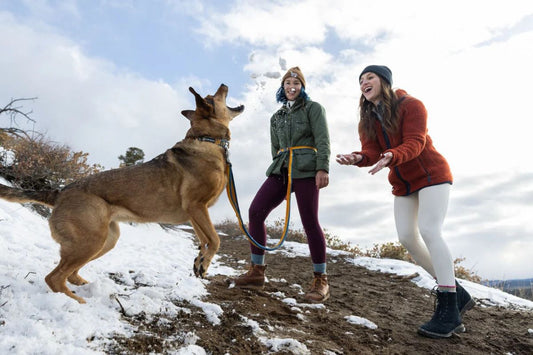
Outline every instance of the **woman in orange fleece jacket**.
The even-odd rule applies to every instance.
[[[373,175],[385,167],[390,169],[388,177],[394,197],[394,215],[399,240],[419,265],[436,278],[438,289],[437,293],[438,305],[431,320],[419,327],[418,332],[422,335],[436,338],[449,337],[455,332],[464,332],[461,316],[475,304],[468,292],[455,280],[453,260],[441,233],[442,225],[446,214],[450,188],[453,178],[447,161],[435,148],[430,137],[427,133],[427,113],[422,101],[408,95],[406,91],[400,89],[392,90],[392,73],[388,67],[380,65],[370,65],[363,70],[359,77],[359,82],[361,91],[359,133],[361,144],[361,151],[337,155],[337,162],[342,165],[373,166],[369,172]]]

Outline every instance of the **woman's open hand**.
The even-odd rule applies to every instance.
[[[381,159],[369,170],[369,173],[373,175],[375,174],[385,167],[387,167],[390,163],[393,157],[393,155],[391,152],[387,152],[383,154]]]
[[[351,153],[349,154],[337,154],[336,156],[336,160],[339,164],[344,165],[354,165],[360,161],[361,159],[362,161],[362,156],[359,154],[355,153]]]

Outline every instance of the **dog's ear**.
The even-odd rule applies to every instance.
[[[226,106],[229,112],[230,117],[230,121],[231,120],[235,117],[240,114],[244,111],[244,105],[240,105],[240,106],[233,108]]]
[[[195,111],[191,110],[185,110],[181,111],[181,114],[191,121],[192,121],[194,117]]]
[[[206,111],[206,115],[208,116],[212,114],[213,114],[214,109],[212,105],[209,105],[207,101],[203,98],[191,87],[189,87],[189,91],[195,96],[196,107],[201,111]]]

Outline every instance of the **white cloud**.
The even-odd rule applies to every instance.
[[[279,69],[277,63],[279,57],[286,59],[289,66],[300,65],[308,79],[308,91],[327,108],[332,132],[338,132],[335,142],[353,142],[353,130],[345,129],[356,124],[356,105],[359,94],[356,78],[363,67],[371,63],[387,64],[392,68],[396,84],[422,100],[428,109],[430,133],[455,169],[499,170],[492,162],[506,160],[513,167],[521,162],[511,161],[505,150],[490,149],[503,135],[523,135],[511,143],[512,150],[526,150],[525,133],[517,132],[514,125],[499,125],[498,117],[518,121],[523,115],[519,105],[511,105],[504,99],[505,95],[495,84],[505,76],[505,85],[516,89],[533,80],[533,70],[519,71],[514,76],[507,72],[515,68],[526,68],[533,59],[533,52],[529,50],[533,31],[516,35],[507,41],[479,47],[527,16],[527,9],[533,10],[533,6],[526,2],[507,4],[489,4],[477,1],[466,3],[453,1],[437,6],[421,0],[408,7],[402,3],[392,2],[357,3],[352,1],[336,2],[334,6],[327,2],[306,1],[294,4],[268,3],[258,6],[256,2],[240,1],[224,15],[217,14],[205,19],[204,35],[216,42],[246,42],[255,47],[252,61],[245,68],[251,72],[267,72]],[[324,35],[329,30],[346,41],[340,57],[334,56],[322,48]],[[513,90],[514,101],[527,101],[528,89]],[[303,17],[294,14],[309,14]]]
[[[246,42],[252,45],[276,47],[285,43],[289,46],[321,42],[325,39],[326,31],[320,12],[322,2],[314,0],[309,2],[291,2],[275,1],[269,2],[247,1],[236,1],[231,9],[225,13],[209,13],[202,21],[202,27],[198,31],[204,35],[208,40],[215,44],[226,41],[236,43]]]
[[[145,151],[147,159],[157,155],[181,139],[189,121],[181,117],[180,110],[194,107],[192,97],[187,91],[185,82],[175,83],[177,89],[162,81],[157,82],[144,79],[138,74],[122,70],[104,59],[85,56],[79,47],[68,39],[50,32],[39,32],[27,26],[18,23],[11,17],[1,13],[0,30],[3,34],[0,38],[0,48],[13,48],[9,56],[3,55],[0,59],[1,77],[11,85],[0,87],[0,97],[39,97],[32,106],[36,130],[47,133],[51,139],[69,145],[73,149],[89,152],[92,160],[109,168],[118,166],[118,155],[123,154],[129,146],[137,146]]]

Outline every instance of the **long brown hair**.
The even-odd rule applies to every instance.
[[[387,133],[398,133],[400,121],[397,112],[397,108],[400,101],[389,83],[378,76],[381,82],[383,111],[382,113],[383,119],[382,123],[383,127]],[[362,94],[359,101],[360,119],[358,128],[360,133],[371,139],[375,139],[377,134],[375,126],[376,114],[374,111],[375,107],[373,103],[369,101]]]

